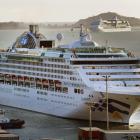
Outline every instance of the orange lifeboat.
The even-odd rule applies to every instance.
[[[25,83],[26,82],[30,82],[30,78],[26,76],[24,78]]]
[[[13,81],[17,81],[17,79],[18,79],[16,75],[12,75],[12,79]]]
[[[49,80],[49,84],[50,86],[54,86],[54,81],[53,80]]]
[[[4,76],[1,72],[0,74],[0,79],[3,80],[4,80]]]
[[[49,85],[49,81],[45,79],[43,79],[42,82],[43,85]]]
[[[61,82],[59,80],[55,80],[55,87],[61,87]]]
[[[34,82],[34,78],[32,76],[30,79],[31,82]]]
[[[23,82],[24,81],[24,77],[20,76],[18,76],[18,80]]]
[[[38,78],[36,78],[36,84],[42,84],[42,80]]]
[[[5,80],[9,81],[10,79],[11,81],[11,75],[7,74],[5,76]]]

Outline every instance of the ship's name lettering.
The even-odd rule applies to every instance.
[[[16,94],[18,93],[14,94],[15,95],[21,97],[28,98],[30,97],[26,95]]]
[[[24,88],[14,88],[14,90],[26,92],[29,92],[29,90]]]

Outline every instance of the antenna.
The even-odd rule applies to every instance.
[[[80,37],[83,37],[84,35],[84,31],[82,23],[80,26]]]
[[[105,53],[109,52],[108,51],[108,45],[109,41],[107,39],[105,42],[105,50],[106,48]]]
[[[105,42],[105,46],[107,47],[109,42],[107,39]]]

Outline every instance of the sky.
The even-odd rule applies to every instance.
[[[115,12],[122,15],[127,16],[136,17],[140,18],[140,0],[0,0],[0,22],[7,21],[13,21],[34,22],[74,22],[80,20],[78,19],[83,19],[89,17],[105,12]]]

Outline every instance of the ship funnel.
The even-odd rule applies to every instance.
[[[39,31],[39,26],[37,25],[29,25],[29,31],[34,34],[36,35]]]
[[[80,26],[80,37],[83,37],[84,35],[84,28],[82,24]]]

